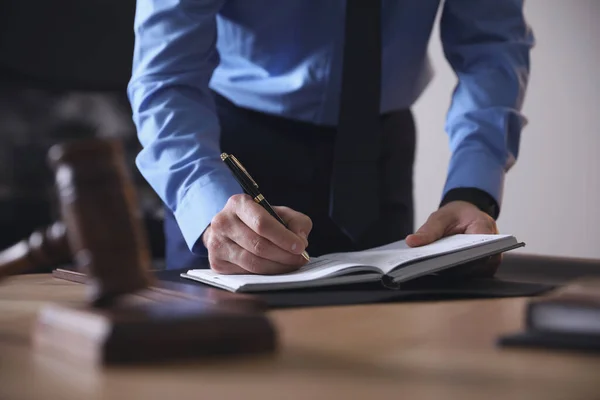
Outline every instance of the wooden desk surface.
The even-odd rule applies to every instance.
[[[37,311],[45,302],[78,303],[83,299],[85,286],[41,275],[17,277],[0,284],[0,399],[147,399],[224,398],[247,399],[336,398],[453,399],[591,399],[600,397],[600,357],[541,351],[499,349],[493,344],[498,334],[520,329],[525,299],[480,300],[433,303],[413,303],[278,310],[269,313],[280,332],[281,349],[275,354],[268,356],[172,363],[168,365],[107,368],[83,368],[34,353],[29,348],[29,333]]]

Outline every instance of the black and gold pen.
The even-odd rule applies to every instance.
[[[259,190],[259,186],[242,165],[232,154],[222,153],[221,158],[229,168],[240,185],[246,194],[250,195],[256,203],[263,207],[264,209],[284,226],[289,229],[289,228],[285,222],[275,211]],[[310,261],[310,257],[305,250],[301,255],[308,261]]]

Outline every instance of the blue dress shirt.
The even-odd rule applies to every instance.
[[[339,101],[345,0],[138,0],[135,22],[135,46],[132,74],[128,89],[134,120],[143,149],[136,160],[138,168],[166,205],[172,210],[190,249],[200,254],[205,249],[199,239],[214,215],[222,209],[230,196],[243,192],[220,159],[219,137],[220,129],[210,90],[216,91],[240,106],[308,122],[332,125],[336,123]],[[452,188],[469,187],[485,190],[500,205],[505,174],[517,158],[521,130],[526,121],[520,112],[529,76],[529,55],[534,38],[523,14],[523,0],[446,0],[441,10],[440,31],[445,56],[458,77],[458,85],[453,93],[446,126],[452,155],[442,195]],[[411,107],[433,76],[426,52],[440,0],[383,0],[382,29],[383,46],[381,112]]]

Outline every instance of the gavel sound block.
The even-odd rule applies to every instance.
[[[170,293],[157,291],[150,269],[150,259],[148,247],[135,206],[135,192],[127,175],[121,146],[117,141],[94,139],[54,146],[49,153],[49,160],[55,174],[62,221],[46,234],[46,238],[66,236],[71,256],[77,271],[85,275],[89,298],[88,304],[82,307],[49,305],[40,312],[33,334],[33,343],[37,350],[78,360],[102,364],[150,361],[211,355],[269,352],[276,348],[276,334],[272,325],[264,314],[243,309],[211,305],[188,296]]]

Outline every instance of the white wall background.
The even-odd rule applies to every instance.
[[[536,37],[537,44],[532,53],[532,74],[523,110],[529,121],[522,134],[521,149],[517,163],[507,175],[503,208],[498,223],[501,232],[514,234],[528,245],[519,252],[546,255],[600,258],[600,23],[600,0],[526,0],[525,13]],[[437,26],[430,44],[430,52],[436,72],[435,78],[414,108],[419,136],[415,177],[416,224],[421,224],[437,206],[445,178],[446,170],[433,167],[441,159],[446,164],[449,158],[447,137],[444,131],[444,122],[452,90],[456,80],[443,55]]]

